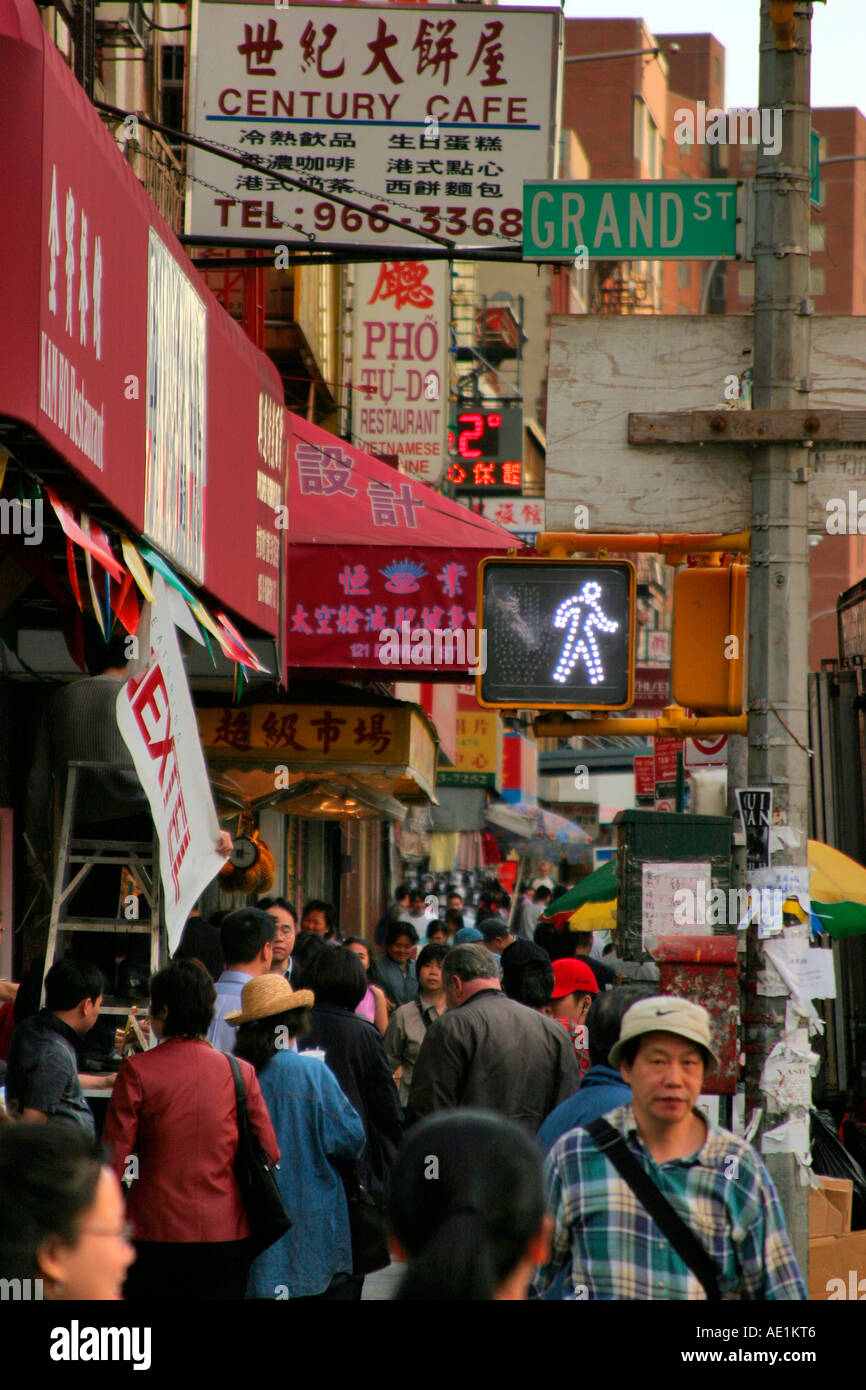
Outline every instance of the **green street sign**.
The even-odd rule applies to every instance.
[[[600,260],[685,259],[724,259],[736,256],[737,182],[733,180],[590,181],[525,183],[523,210],[523,257],[535,260],[572,260],[582,246],[588,258]]]
[[[810,203],[812,207],[820,208],[822,204],[820,173],[820,134],[813,129],[810,133]]]

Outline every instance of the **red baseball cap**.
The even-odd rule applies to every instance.
[[[583,961],[573,958],[564,958],[553,961],[554,987],[551,998],[554,1000],[565,997],[572,993],[589,993],[594,995],[598,993],[598,986],[596,978],[590,966]]]

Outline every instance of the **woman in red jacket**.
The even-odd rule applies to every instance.
[[[232,1072],[227,1058],[204,1039],[213,1014],[215,991],[209,975],[197,961],[180,959],[158,972],[151,981],[151,1022],[161,1045],[124,1061],[114,1086],[103,1137],[111,1152],[114,1171],[129,1183],[127,1213],[134,1227],[137,1255],[135,1279],[128,1278],[125,1293],[128,1300],[215,1300],[243,1298],[252,1254],[249,1248],[250,1229],[233,1169],[238,1140],[237,1112]],[[251,1123],[272,1162],[279,1158],[277,1141],[252,1065],[240,1060]]]

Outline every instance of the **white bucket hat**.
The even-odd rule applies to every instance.
[[[612,1067],[618,1067],[624,1045],[631,1039],[652,1032],[667,1032],[686,1039],[704,1048],[710,1057],[709,1069],[719,1066],[719,1059],[712,1047],[710,1014],[701,1005],[671,996],[656,996],[638,1001],[629,1008],[622,1019],[619,1039],[609,1053],[609,1062]]]

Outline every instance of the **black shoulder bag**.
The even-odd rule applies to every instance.
[[[714,1265],[701,1243],[682,1219],[629,1149],[623,1137],[602,1117],[585,1126],[586,1131],[644,1207],[674,1249],[703,1286],[709,1301],[722,1301]]]
[[[250,1245],[256,1256],[272,1245],[291,1228],[292,1223],[284,1204],[276,1175],[278,1165],[272,1165],[250,1123],[243,1077],[236,1058],[226,1053],[233,1075],[236,1099],[239,1136],[234,1168],[251,1231]]]

